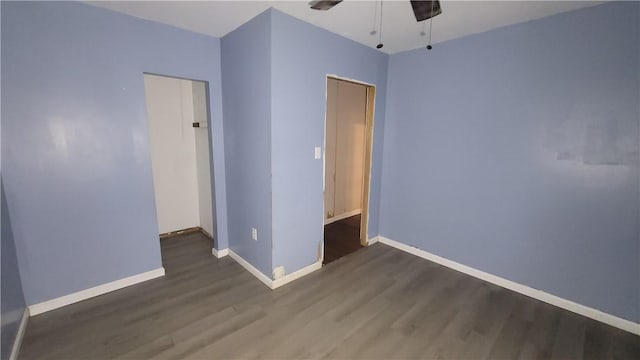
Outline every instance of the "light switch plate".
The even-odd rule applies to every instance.
[[[322,151],[321,147],[315,147],[315,159],[321,159],[322,155]]]
[[[252,228],[252,239],[257,241],[257,230],[256,228]]]

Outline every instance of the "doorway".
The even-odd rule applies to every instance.
[[[159,237],[163,239],[172,238],[177,241],[189,234],[191,240],[196,238],[212,242],[216,232],[215,213],[211,172],[211,152],[209,128],[208,85],[205,81],[194,80],[151,74],[144,74],[144,82],[150,144],[153,181]]]
[[[323,263],[326,264],[353,252],[367,245],[368,208],[373,122],[373,110],[375,95],[375,86],[328,75],[327,80],[326,117],[325,124],[324,193],[324,252]]]

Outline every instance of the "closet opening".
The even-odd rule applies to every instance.
[[[326,117],[325,122],[324,191],[324,250],[323,265],[331,262],[358,250],[368,244],[367,232],[372,143],[373,137],[373,121],[375,94],[375,86],[356,81],[327,75]]]
[[[190,245],[201,249],[205,253],[210,253],[216,231],[214,199],[214,189],[212,177],[212,153],[210,127],[208,82],[144,73],[145,98],[147,114],[158,231],[164,253],[165,247],[186,246]]]

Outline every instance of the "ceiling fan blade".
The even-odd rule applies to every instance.
[[[442,13],[440,2],[437,0],[432,0],[420,1],[410,0],[415,17],[418,22],[431,18]]]
[[[328,10],[332,8],[336,5],[343,1],[341,0],[334,1],[324,0],[315,0],[308,3],[311,7],[311,9],[318,10]]]

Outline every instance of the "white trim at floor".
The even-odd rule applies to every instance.
[[[234,260],[271,289],[275,289],[300,278],[309,274],[321,268],[323,262],[319,261],[287,275],[279,279],[275,280],[271,279],[239,255],[232,250],[229,249],[228,254]]]
[[[272,288],[272,280],[259,270],[232,250],[230,248],[228,254],[229,256],[253,275],[270,288]]]
[[[601,311],[545,292],[540,290],[499,277],[444,258],[412,246],[408,245],[386,238],[382,236],[378,236],[379,242],[425,259],[485,281],[550,304],[584,316],[607,324],[640,336],[640,324],[606,313]]]
[[[50,300],[28,306],[31,316],[37,315],[49,311],[91,298],[97,296],[123,288],[146,281],[156,278],[161,277],[165,275],[165,269],[162,267],[153,270],[110,282]]]
[[[288,274],[281,278],[272,281],[272,289],[275,289],[284,285],[300,278],[320,269],[322,266],[322,261],[317,261],[317,262],[296,271],[292,273]]]
[[[229,249],[227,248],[219,250],[215,249],[217,248],[212,248],[212,255],[216,257],[217,258],[221,258],[226,256],[229,255]]]
[[[369,239],[367,243],[367,246],[369,246],[374,244],[378,242],[379,242],[379,236],[375,236],[375,237]]]
[[[25,308],[23,314],[13,345],[9,358],[9,360],[17,360],[22,342],[26,329],[28,321],[30,314],[29,308]]]
[[[357,210],[350,211],[333,217],[328,219],[325,219],[324,225],[327,225],[340,220],[357,215],[361,214],[362,210],[360,209],[355,209]]]

